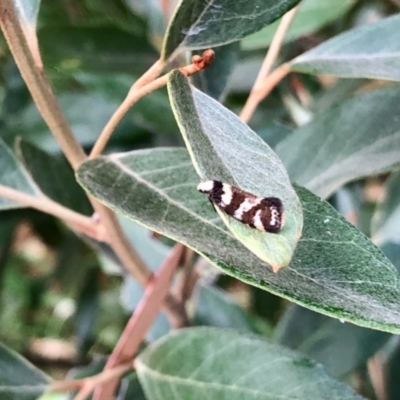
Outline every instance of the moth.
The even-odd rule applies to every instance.
[[[253,228],[270,233],[279,233],[284,224],[284,211],[282,203],[280,199],[275,197],[262,197],[254,195],[243,190],[219,181],[212,180],[203,182],[197,186],[198,191],[207,195],[212,204],[217,206],[228,215]]]

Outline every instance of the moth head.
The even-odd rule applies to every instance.
[[[202,193],[210,194],[213,191],[215,182],[213,181],[206,181],[204,182],[200,182],[197,187],[197,190]]]

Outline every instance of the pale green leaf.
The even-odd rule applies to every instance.
[[[0,398],[3,400],[36,400],[45,390],[49,382],[49,378],[16,353],[3,345],[0,344]]]
[[[162,51],[162,59],[171,59],[179,52],[218,46],[234,42],[263,28],[280,17],[297,4],[300,0],[255,0],[251,1],[243,0],[230,1],[222,0],[181,0],[167,30]]]
[[[21,164],[15,156],[2,140],[0,138],[0,185],[14,189],[29,195],[35,196],[39,195],[39,190],[29,176]],[[0,209],[20,208],[23,207],[19,203],[0,197]]]
[[[276,274],[271,271],[270,267],[237,241],[215,213],[206,198],[196,190],[198,178],[186,149],[165,149],[152,149],[112,155],[87,161],[80,168],[77,175],[80,182],[90,193],[115,210],[153,230],[191,247],[226,273],[244,281],[316,311],[360,325],[382,330],[400,333],[400,299],[399,274],[383,253],[352,225],[339,215],[333,207],[305,189],[296,188],[301,201],[305,218],[303,232],[290,265]]]
[[[14,6],[17,11],[18,19],[19,17],[20,22],[25,29],[27,28],[33,33],[35,32],[37,23],[37,19],[39,11],[41,0],[12,0]]]
[[[276,147],[276,151],[286,167],[292,181],[302,185],[325,199],[341,186],[350,181],[392,169],[394,165],[400,163],[400,121],[398,117],[398,112],[400,105],[400,86],[393,86],[357,95],[349,99],[317,116],[314,121],[300,128]]]
[[[246,335],[233,331],[227,331],[208,328],[194,328],[176,331],[146,348],[135,362],[136,369],[148,400],[163,398],[171,400],[193,399],[208,398],[215,400],[225,399],[236,400],[271,400],[276,399],[339,400],[362,400],[361,396],[357,395],[351,388],[329,377],[321,367],[299,353],[268,342],[255,335]]]
[[[389,179],[386,184],[386,195],[384,201],[378,205],[374,216],[372,220],[372,224],[371,229],[374,242],[382,244],[388,241],[393,241],[397,242],[400,238],[400,172],[395,172]]]
[[[288,265],[301,233],[303,222],[300,202],[290,182],[286,171],[281,161],[266,143],[234,114],[213,99],[190,86],[186,77],[177,71],[171,74],[168,86],[172,108],[197,172],[202,181],[218,180],[240,188],[262,197],[277,197],[281,199],[285,211],[285,224],[279,234],[263,232],[252,228],[228,216],[216,207],[218,213],[237,239],[264,261],[268,262],[275,270]]]
[[[288,30],[285,36],[285,42],[289,42],[302,36],[314,32],[345,14],[354,4],[356,0],[304,0],[300,5],[295,17]],[[242,49],[249,50],[268,47],[272,40],[281,21],[279,20],[258,32],[245,38],[242,42]]]
[[[400,23],[400,13],[377,22],[358,27],[322,43],[315,48],[294,59],[290,64],[292,70],[313,74],[328,74],[342,77],[383,79],[400,81],[400,32],[398,28]]]

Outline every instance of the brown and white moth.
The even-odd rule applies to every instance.
[[[284,212],[282,203],[280,199],[273,197],[258,197],[243,190],[221,182],[212,180],[199,183],[197,189],[201,192],[207,194],[210,201],[217,206],[227,214],[255,229],[272,233],[278,233],[284,225]]]

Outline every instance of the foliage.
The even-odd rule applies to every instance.
[[[214,399],[396,399],[399,356],[400,311],[399,176],[400,153],[399,82],[399,5],[397,1],[331,0],[180,1],[103,0],[99,1],[3,0],[0,5],[1,48],[0,179],[0,396],[7,400],[84,398],[92,393],[95,400],[124,399],[186,399],[208,397]],[[199,181],[220,180],[262,197],[277,196],[284,203],[285,225],[278,234],[258,231],[214,208],[196,188]]]

